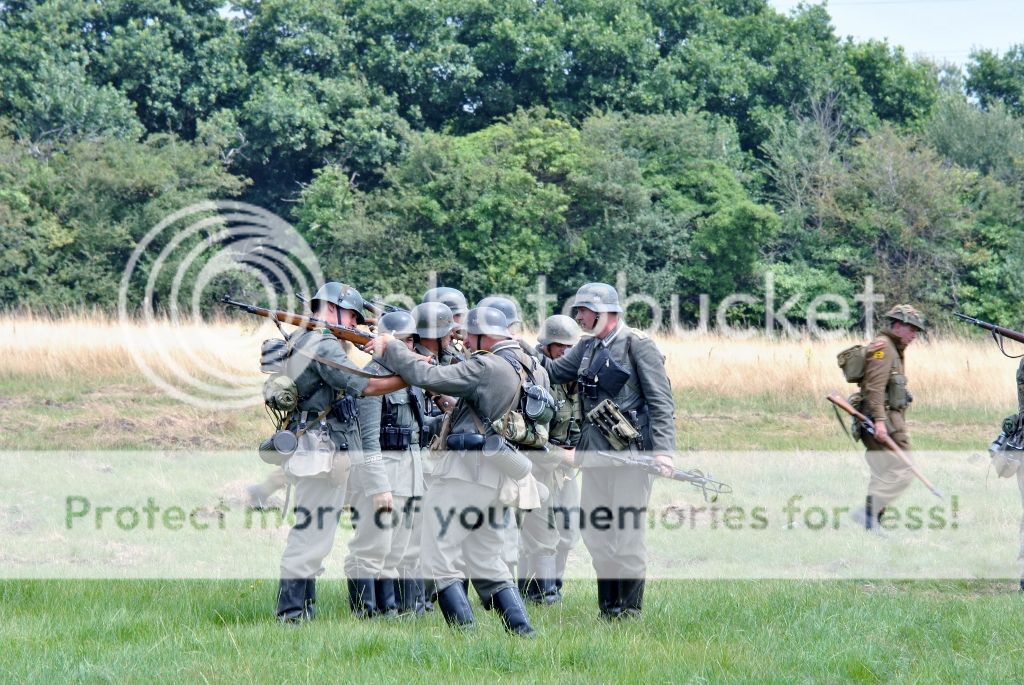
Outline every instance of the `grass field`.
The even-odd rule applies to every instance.
[[[677,683],[682,682],[1014,682],[1024,680],[1024,662],[1016,638],[1024,632],[1024,602],[1013,581],[660,581],[651,584],[643,621],[608,626],[597,620],[593,583],[571,580],[562,605],[530,611],[541,638],[528,642],[506,638],[496,617],[477,608],[480,626],[473,634],[453,634],[436,614],[414,622],[357,622],[348,614],[342,582],[321,582],[318,620],[297,630],[279,627],[270,619],[274,581],[10,581],[0,582],[0,682],[373,682]],[[249,449],[270,427],[259,406],[216,412],[175,401],[150,384],[134,365],[124,336],[96,317],[56,321],[11,316],[0,320],[0,446],[4,449]],[[845,389],[833,356],[850,342],[699,339],[661,341],[676,394],[680,449],[699,452],[714,449],[816,449],[854,451],[822,399],[828,390]],[[909,416],[916,446],[928,449],[984,450],[1000,418],[1015,408],[1014,364],[985,341],[939,339],[912,346],[907,355],[911,386],[917,398]],[[181,364],[201,374],[197,360],[206,354],[211,364],[255,366],[260,340],[274,332],[226,324],[216,329],[229,359],[205,348],[200,330],[171,345]],[[266,470],[253,459],[254,479]]]

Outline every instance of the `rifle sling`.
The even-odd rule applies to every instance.
[[[309,359],[348,374],[371,379],[378,378],[385,379],[394,377],[398,374],[380,375],[366,372],[362,370],[342,365],[318,356],[310,354],[296,347],[295,352]]]

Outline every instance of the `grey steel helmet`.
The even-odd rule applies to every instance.
[[[466,327],[469,335],[485,335],[493,337],[512,338],[508,330],[508,324],[504,314],[501,310],[493,307],[479,306],[467,312]]]
[[[329,282],[321,286],[310,301],[311,306],[315,309],[317,300],[332,303],[342,309],[347,309],[356,313],[357,321],[361,324],[365,323],[363,312],[366,305],[359,291],[349,285],[338,282]]]
[[[538,341],[542,347],[554,343],[571,346],[578,342],[581,336],[581,330],[578,324],[571,317],[563,315],[555,315],[547,318],[544,322],[538,337]]]
[[[468,311],[468,304],[465,295],[460,291],[454,288],[448,287],[436,287],[425,292],[421,302],[439,302],[448,306],[454,315],[466,314]]]
[[[508,298],[500,296],[490,296],[480,300],[477,304],[477,308],[485,307],[497,309],[502,312],[505,317],[507,325],[511,326],[518,323],[522,323],[515,302]]]
[[[926,324],[925,317],[915,308],[908,304],[897,304],[888,311],[884,316],[891,321],[900,321],[916,328],[921,331],[926,331]]]
[[[446,305],[440,302],[425,302],[414,307],[411,313],[415,326],[415,333],[422,339],[441,339],[457,327],[452,310]]]
[[[386,314],[379,318],[377,324],[377,329],[380,334],[389,334],[397,338],[406,338],[416,333],[416,326],[415,321],[411,313],[403,311],[395,311]]]
[[[622,309],[619,303],[618,293],[612,285],[596,282],[585,284],[579,288],[573,302],[571,311],[574,316],[578,307],[582,307],[598,313],[621,313]]]

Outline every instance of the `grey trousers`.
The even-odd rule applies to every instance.
[[[498,500],[498,492],[496,488],[450,478],[439,478],[434,481],[423,499],[423,532],[421,540],[421,559],[424,576],[431,585],[431,591],[436,593],[468,576],[482,600],[488,602],[492,595],[507,587],[515,587],[510,572],[502,556],[505,540],[504,528],[513,517],[507,515],[507,507]]]
[[[420,555],[423,518],[422,511],[423,497],[405,497],[395,496],[391,521],[390,544],[383,563],[383,576],[393,578],[414,578],[420,576]]]
[[[393,534],[391,513],[385,512],[375,512],[372,497],[359,492],[350,497],[350,503],[353,509],[353,524],[355,529],[348,546],[348,553],[345,558],[344,567],[346,576],[351,579],[362,578],[378,579],[385,568],[385,559],[391,546]]]
[[[557,546],[557,553],[566,554],[579,543],[580,538],[579,517],[572,515],[580,505],[580,490],[577,478],[567,476],[553,495],[553,507],[562,512],[569,512],[569,516],[561,513],[554,517],[555,525],[559,535]],[[561,469],[557,474],[559,478],[564,478]]]
[[[653,477],[640,469],[620,467],[584,468],[581,498],[581,506],[585,518],[581,527],[582,538],[592,558],[595,571],[599,579],[642,579],[646,576],[647,554],[645,536],[647,525],[647,507],[650,497]],[[610,520],[604,515],[610,513]]]
[[[295,514],[295,523],[289,532],[281,563],[281,577],[287,579],[314,578],[324,572],[323,562],[333,547],[344,500],[344,490],[326,478],[297,478],[294,483],[292,498],[292,510]]]

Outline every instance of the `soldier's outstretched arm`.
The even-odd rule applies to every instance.
[[[576,380],[584,352],[584,347],[589,347],[591,343],[586,340],[582,340],[567,350],[563,356],[557,359],[551,359],[545,356],[541,360],[548,375],[551,384],[563,384]]]
[[[402,376],[407,383],[431,391],[457,397],[470,397],[488,384],[490,375],[489,367],[477,356],[471,357],[465,361],[454,365],[431,365],[422,361],[420,357],[400,344],[388,344],[384,352],[383,363]]]
[[[396,375],[391,377],[370,379],[346,372],[326,365],[313,362],[324,382],[337,390],[342,390],[347,394],[355,397],[366,396],[377,396],[389,393],[408,386],[400,376]],[[333,335],[326,336],[317,346],[316,355],[329,361],[357,371],[362,371],[346,354],[341,344]]]
[[[636,340],[633,346],[634,362],[636,366],[640,384],[647,403],[652,440],[651,450],[660,454],[670,455],[675,448],[675,412],[674,399],[662,353],[652,339]]]

